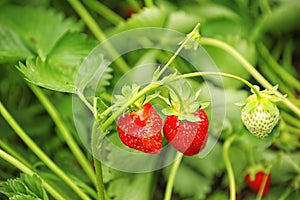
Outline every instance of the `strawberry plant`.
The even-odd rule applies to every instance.
[[[203,1],[108,1],[102,2],[93,0],[45,1],[28,1],[4,0],[0,3],[0,64],[1,68],[0,91],[1,130],[0,145],[0,199],[92,199],[106,200],[199,199],[298,199],[300,190],[299,121],[300,117],[299,44],[299,18],[300,4],[296,1],[246,1],[213,0]]]

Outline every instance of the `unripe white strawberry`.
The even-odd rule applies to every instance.
[[[271,133],[273,129],[279,121],[280,115],[278,108],[274,102],[280,101],[281,99],[272,95],[277,88],[276,86],[271,90],[259,91],[260,97],[255,94],[248,97],[246,103],[243,107],[241,113],[241,117],[244,124],[251,133],[257,137],[261,138],[265,137]]]

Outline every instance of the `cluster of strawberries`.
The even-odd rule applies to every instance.
[[[138,110],[132,111],[123,115],[119,118],[117,127],[120,139],[127,146],[134,149],[147,153],[155,154],[160,152],[162,147],[162,129],[165,138],[172,146],[185,155],[190,156],[197,154],[204,148],[208,137],[208,127],[209,123],[208,118],[204,110],[199,110],[193,113],[198,119],[198,121],[180,121],[176,115],[165,116],[164,125],[160,116],[153,106],[149,103],[146,103],[143,107]]]

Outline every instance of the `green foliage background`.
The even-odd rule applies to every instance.
[[[72,1],[46,0],[38,1],[0,0],[0,95],[1,101],[20,125],[58,166],[62,168],[90,196],[95,197],[95,191],[90,180],[78,164],[57,127],[44,108],[29,88],[28,83],[41,86],[43,91],[55,106],[67,127],[92,164],[92,159],[79,140],[73,123],[72,93],[76,93],[74,83],[80,64],[97,44],[106,37],[134,28],[149,27],[161,27],[173,29],[186,34],[190,32],[197,23],[201,23],[201,36],[216,38],[233,46],[273,84],[279,84],[279,90],[284,93],[299,107],[299,88],[300,44],[299,35],[300,3],[293,0],[252,1],[248,0],[227,1],[215,0],[166,1],[160,0],[154,1],[155,6],[151,6],[150,1],[110,1],[98,3],[107,7],[113,14],[94,5],[95,1],[91,0],[82,1],[101,29],[95,34],[72,6]],[[225,103],[220,102],[220,107],[226,106],[226,118],[221,137],[209,155],[202,159],[196,157],[184,157],[177,173],[174,185],[173,199],[193,200],[198,199],[228,199],[228,180],[225,166],[222,160],[222,149],[224,141],[233,134],[239,135],[229,151],[236,180],[237,199],[255,199],[255,194],[245,185],[244,178],[247,169],[250,165],[249,152],[254,155],[256,163],[271,167],[272,179],[269,195],[264,199],[296,199],[300,197],[300,147],[299,142],[300,134],[299,117],[282,105],[282,120],[270,137],[263,141],[255,138],[245,129],[240,119],[239,108],[233,104],[246,98],[249,93],[242,84],[230,79],[224,79],[227,99]],[[104,181],[108,198],[116,200],[133,200],[162,199],[170,167],[160,170],[143,174],[135,174],[120,172],[104,166]],[[40,176],[52,183],[59,190],[64,191],[73,199],[79,199],[73,191],[39,160],[17,136],[2,117],[0,123],[0,149],[10,150],[34,167]],[[105,104],[109,104],[114,85],[122,75],[128,66],[133,66],[146,61],[166,63],[171,55],[167,52],[152,53],[146,50],[128,54],[123,57],[127,64],[112,63],[106,73],[105,79],[98,84]],[[226,52],[211,46],[204,47],[221,71],[237,75],[259,85],[245,69]],[[9,184],[18,185],[4,181],[20,176],[18,184],[25,184],[28,177],[0,158],[0,186]],[[22,190],[22,186],[15,186],[15,193],[20,192],[18,199],[48,199],[53,197],[45,195],[39,179],[34,176],[30,182],[40,185],[35,187],[40,191]],[[181,74],[194,71],[184,60],[177,58],[174,63]],[[211,124],[211,134],[220,127],[220,122],[214,120]],[[192,82],[195,88],[203,87],[203,101],[208,93],[201,83]],[[135,8],[137,13],[128,18],[128,8]],[[9,197],[7,187],[0,187],[0,191]],[[118,142],[114,128],[110,137]],[[221,89],[212,81],[216,94]],[[99,58],[99,63],[103,62],[103,58]],[[268,51],[264,51],[262,44]]]

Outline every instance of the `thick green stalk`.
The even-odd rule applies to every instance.
[[[80,1],[76,0],[68,0],[70,4],[83,20],[94,35],[99,41],[103,41],[107,38],[106,37],[104,33],[97,23],[88,12],[81,3]]]
[[[298,128],[294,128],[296,127],[290,126],[285,124],[283,128],[283,130],[287,131],[287,132],[295,134],[300,136],[300,129]]]
[[[293,191],[292,186],[288,186],[290,187],[286,187],[286,189],[284,193],[277,199],[279,200],[287,200],[287,198]]]
[[[15,132],[30,149],[44,162],[46,166],[47,166],[58,176],[68,185],[69,185],[78,196],[85,200],[91,199],[74,183],[74,181],[67,176],[64,171],[63,171],[45,154],[39,147],[26,133],[19,125],[10,114],[3,105],[1,101],[0,103],[0,108],[1,114],[7,122],[12,128]]]
[[[197,41],[202,45],[207,45],[217,47],[224,50],[225,51],[231,55],[240,62],[245,69],[264,87],[270,90],[273,86],[255,69],[239,52],[232,47],[226,43],[222,41],[215,39],[202,37]],[[290,99],[284,98],[284,95],[277,91],[274,93],[279,97],[283,98],[283,103],[292,111],[299,116],[300,116],[300,109],[289,100]]]
[[[282,57],[282,66],[287,69],[288,68],[293,66],[292,61],[293,54],[293,50],[294,46],[293,47],[294,42],[292,37],[290,38],[288,38],[288,40],[285,44]],[[276,59],[273,55],[274,60],[276,60]]]
[[[253,146],[246,146],[248,150],[249,154],[248,152],[248,157],[250,165],[250,166],[254,166],[256,162],[255,163],[254,150]]]
[[[259,51],[262,56],[268,63],[270,67],[274,69],[274,70],[278,75],[284,79],[284,81],[292,87],[293,87],[298,91],[300,91],[300,82],[294,77],[290,74],[277,63],[263,43],[258,43],[258,45],[257,46]]]
[[[279,76],[274,71],[276,70],[274,70],[268,66],[267,65],[263,59],[259,59],[258,65],[259,63],[260,68],[259,68],[262,74],[268,77],[268,78],[270,82],[278,84],[280,87],[281,92],[285,93],[286,94],[290,97],[294,97],[293,91],[288,87],[286,86],[285,82],[281,80]]]
[[[298,127],[299,128],[300,128],[299,119],[296,118],[288,113],[284,111],[281,111],[281,115],[286,122],[293,125]]]
[[[284,44],[287,42],[283,40],[278,40],[280,41],[277,41],[276,45],[273,47],[271,52],[272,56],[275,60],[279,60],[284,48]]]
[[[45,108],[55,123],[64,139],[67,144],[75,157],[78,161],[87,175],[88,175],[93,184],[96,185],[96,181],[95,177],[94,172],[88,160],[77,144],[69,130],[64,123],[55,107],[50,101],[47,97],[42,91],[41,89],[36,86],[29,84],[28,84],[31,89]]]
[[[97,23],[80,2],[81,1],[75,0],[68,0],[70,4],[75,10],[86,24],[91,31],[97,39],[101,42],[107,39],[104,33],[100,27]],[[105,47],[106,49],[112,57],[116,57],[117,58],[115,61],[115,62],[119,68],[123,73],[125,73],[130,70],[130,68],[127,64],[120,56],[117,51],[113,48],[111,44],[108,43],[107,42]]]
[[[235,200],[236,198],[236,187],[235,182],[233,169],[229,158],[229,149],[232,143],[236,137],[236,135],[233,135],[227,139],[224,143],[223,148],[223,157],[225,164],[228,176],[229,181],[230,193],[230,200]]]
[[[164,200],[171,200],[172,192],[172,190],[174,183],[176,175],[178,169],[180,164],[183,157],[183,154],[179,152],[178,151],[176,157],[177,159],[173,164],[170,172],[166,188],[165,193]]]
[[[92,130],[92,139],[91,137],[92,150],[94,161],[94,165],[96,173],[97,187],[98,200],[103,200],[105,199],[104,192],[105,190],[103,181],[102,166],[101,162],[96,158],[99,156],[97,156],[101,148],[99,145],[100,145],[104,136],[104,133],[102,132],[99,133],[98,128],[100,128],[97,121],[95,121]]]
[[[83,0],[83,1],[88,7],[104,17],[105,19],[115,25],[117,25],[125,20],[102,3],[100,1],[92,0]]]
[[[257,195],[256,200],[261,200],[262,198],[264,189],[265,189],[268,177],[267,174],[270,174],[271,167],[270,167],[264,172],[266,173],[263,178],[262,180],[262,184],[260,186],[259,191]]]
[[[6,161],[20,170],[24,173],[30,175],[28,176],[32,176],[35,172],[33,171],[28,167],[18,160],[1,149],[0,150],[0,158],[1,158]],[[60,192],[56,191],[48,182],[42,179],[42,184],[44,188],[48,191],[50,195],[54,197],[54,198],[58,200],[62,200],[66,199],[63,194],[60,194]]]
[[[21,156],[13,149],[6,143],[4,141],[0,140],[0,147],[10,154],[12,156],[21,162],[28,168],[32,168],[30,163]]]
[[[266,15],[271,13],[272,12],[270,6],[268,2],[270,0],[259,0],[258,2],[262,11],[263,14]]]

